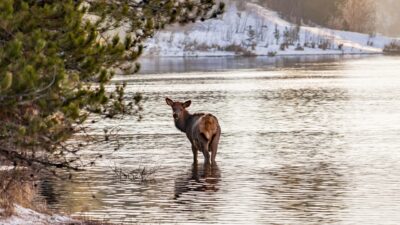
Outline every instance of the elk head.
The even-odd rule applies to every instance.
[[[187,112],[186,108],[187,108],[191,105],[191,101],[190,100],[183,103],[179,102],[175,102],[172,100],[168,98],[166,98],[166,101],[167,105],[171,106],[173,114],[173,117],[175,121],[177,121],[182,118],[184,118],[185,113]]]

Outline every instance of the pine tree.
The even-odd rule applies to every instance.
[[[255,50],[256,44],[257,46],[256,39],[256,31],[252,28],[254,27],[250,26],[248,28],[247,35],[248,37],[246,41],[247,41],[246,45],[251,47],[252,50]]]
[[[114,92],[107,92],[105,86],[113,78],[116,68],[131,74],[139,69],[138,65],[131,66],[138,58],[143,50],[143,41],[152,36],[156,30],[164,28],[167,24],[176,23],[183,24],[216,17],[223,12],[223,3],[216,7],[214,0],[167,0],[137,1],[115,0],[110,1],[94,0],[0,0],[0,123],[0,161],[5,160],[21,167],[51,169],[65,168],[76,170],[83,165],[76,163],[80,160],[79,150],[92,140],[74,145],[65,143],[72,135],[78,132],[85,133],[85,123],[89,115],[94,114],[101,117],[114,118],[121,115],[133,113],[139,108],[140,95],[129,101],[124,96],[125,84],[117,84]],[[112,32],[123,25],[129,27],[124,29],[124,34],[120,35]],[[106,131],[103,140],[110,141],[111,131]]]
[[[275,40],[276,38],[276,45],[280,44],[279,43],[279,41],[281,37],[280,30],[279,32],[278,26],[279,25],[275,24],[274,35]]]
[[[283,32],[284,43],[287,45],[291,44],[290,32],[288,28],[289,27],[285,27],[285,30]]]

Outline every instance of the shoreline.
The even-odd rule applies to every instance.
[[[388,55],[383,52],[369,52],[363,53],[358,52],[360,53],[326,53],[320,54],[316,53],[294,54],[278,54],[274,56],[270,56],[266,54],[252,55],[231,55],[227,54],[223,55],[214,54],[206,55],[145,55],[141,56],[141,59],[164,58],[220,58],[227,57],[232,58],[241,57],[245,58],[258,57],[267,57],[271,58],[284,57],[294,57],[299,56],[297,57],[312,56],[359,56],[380,55]]]
[[[14,207],[14,212],[11,216],[7,217],[0,217],[0,224],[17,225],[24,225],[47,224],[68,224],[81,223],[81,222],[69,216],[53,213],[50,214],[42,213],[32,209],[23,207],[19,205],[15,204]],[[0,213],[3,209],[0,209]]]
[[[0,217],[0,225],[27,225],[50,224],[57,224],[72,225],[76,224],[83,225],[113,225],[113,223],[108,222],[105,220],[75,216],[68,215],[61,213],[53,213],[49,212],[43,213],[30,208],[23,207],[15,203],[14,208],[14,212],[11,216],[7,217]],[[4,209],[0,208],[0,214]]]

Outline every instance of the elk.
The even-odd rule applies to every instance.
[[[194,164],[197,164],[197,155],[198,151],[202,152],[204,156],[204,161],[206,165],[210,163],[210,151],[211,153],[211,163],[216,164],[215,160],[217,152],[219,141],[221,133],[221,129],[219,124],[217,118],[211,114],[201,113],[190,114],[186,109],[192,104],[190,100],[183,103],[179,102],[175,102],[167,97],[166,99],[167,105],[171,106],[173,114],[174,122],[177,129],[185,133],[190,142],[192,147],[193,157]]]

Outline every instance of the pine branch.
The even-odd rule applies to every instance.
[[[56,73],[54,68],[54,71],[52,79],[48,85],[42,88],[37,90],[33,90],[29,92],[12,95],[0,95],[0,98],[1,100],[15,98],[19,98],[32,96],[40,94],[43,92],[47,91],[55,84],[56,78]],[[1,105],[5,105],[7,104],[1,103],[0,104]]]
[[[50,160],[45,160],[41,159],[33,158],[28,157],[15,151],[10,150],[3,147],[0,147],[0,154],[7,158],[11,161],[17,160],[25,163],[28,165],[32,165],[30,164],[35,163],[45,167],[51,167],[59,169],[63,169],[62,168],[71,170],[76,171],[83,171],[80,168],[72,166],[67,162],[59,162],[59,163],[48,161]]]

